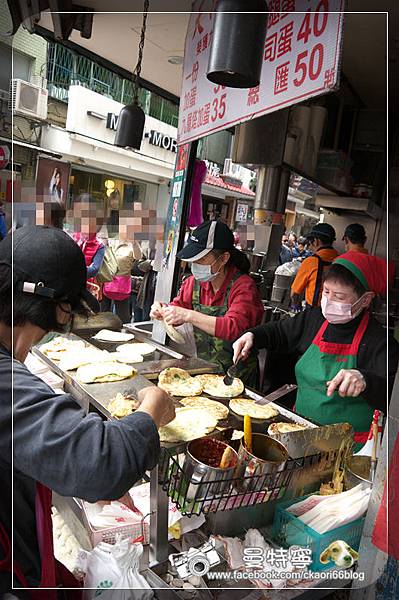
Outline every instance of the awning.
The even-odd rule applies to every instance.
[[[218,187],[223,189],[227,192],[232,192],[239,195],[246,196],[251,199],[255,197],[255,193],[249,189],[243,186],[237,186],[226,182],[220,177],[213,176],[208,173],[205,179],[204,183],[213,186]]]

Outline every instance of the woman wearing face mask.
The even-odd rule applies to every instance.
[[[269,323],[244,334],[234,345],[234,360],[241,356],[245,358],[253,347],[286,352],[290,350],[301,355],[295,369],[298,387],[296,403],[296,412],[322,424],[349,422],[354,427],[356,444],[362,444],[366,441],[374,409],[386,412],[387,405],[386,390],[387,377],[390,391],[396,373],[399,354],[399,345],[391,339],[387,371],[387,354],[386,331],[370,314],[369,307],[375,293],[386,294],[386,263],[382,259],[355,252],[348,252],[337,258],[326,275],[322,292],[321,308],[309,308],[293,318]]]
[[[189,238],[187,245],[178,253],[179,258],[190,263],[192,275],[185,280],[177,297],[168,305],[156,302],[152,306],[150,318],[163,320],[174,327],[188,322],[193,325],[198,357],[218,363],[224,371],[231,365],[233,356],[232,343],[247,329],[260,323],[264,312],[263,306],[254,281],[248,274],[250,265],[246,256],[234,247],[234,235],[227,225],[218,221],[208,221],[196,228]],[[256,386],[257,356],[253,351],[239,373],[247,385]]]

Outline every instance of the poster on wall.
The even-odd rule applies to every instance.
[[[38,162],[36,180],[36,196],[37,202],[56,204],[62,209],[65,209],[68,196],[70,169],[70,164],[56,160],[45,158],[39,158]]]
[[[246,222],[248,217],[248,204],[239,203],[237,204],[236,217],[236,221],[241,222]]]
[[[339,84],[340,62],[342,47],[345,0],[269,0],[268,5],[269,12],[265,45],[262,51],[263,57],[260,84],[254,88],[236,89],[214,84],[206,78],[215,16],[215,0],[196,0],[193,5],[186,36],[178,132],[178,144],[192,141],[234,125],[297,103],[309,98],[335,90]]]

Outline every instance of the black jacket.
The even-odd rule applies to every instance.
[[[392,389],[397,369],[399,356],[399,345],[393,338],[389,338],[389,352],[387,364],[387,347],[386,330],[371,316],[369,323],[360,344],[357,359],[357,367],[366,380],[366,388],[362,395],[373,408],[387,412],[387,377],[388,382],[389,396]],[[321,326],[325,320],[320,308],[309,308],[294,317],[268,323],[250,330],[255,336],[255,345],[257,349],[265,348],[271,351],[287,353],[291,352],[301,355],[307,350]],[[329,324],[324,332],[324,339],[329,342],[342,343],[351,343],[362,316],[358,317],[346,324],[337,325]]]
[[[74,496],[93,502],[102,499],[119,499],[148,470],[153,468],[157,463],[160,451],[160,442],[156,426],[150,416],[140,412],[130,415],[119,421],[103,421],[99,415],[90,412],[87,416],[70,394],[57,395],[40,379],[35,376],[21,363],[12,359],[9,352],[0,346],[0,520],[10,536],[11,532],[11,442],[12,406],[13,411],[14,501],[14,558],[20,565],[30,585],[35,588],[40,580],[41,566],[36,534],[35,505],[35,486],[37,480],[63,496]],[[5,577],[0,573],[0,591],[7,591]],[[11,391],[11,375],[13,363],[13,399]],[[0,561],[4,555],[0,547]]]

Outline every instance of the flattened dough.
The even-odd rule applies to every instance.
[[[264,406],[256,404],[254,400],[248,398],[244,398],[234,398],[230,400],[229,407],[233,412],[241,416],[248,415],[252,418],[261,419],[265,420],[274,417],[279,414],[277,410],[270,404]]]
[[[307,429],[305,425],[294,423],[280,422],[276,422],[270,424],[268,428],[268,434],[271,435],[287,433],[292,433],[290,432],[297,431]]]
[[[52,360],[59,360],[63,357],[65,352],[71,351],[73,352],[79,349],[85,348],[85,344],[83,340],[71,340],[66,337],[62,336],[58,336],[48,343],[43,344],[39,347],[41,352],[48,356]]]
[[[122,344],[116,347],[117,352],[127,353],[131,352],[140,354],[143,356],[153,353],[156,349],[153,345],[143,342],[134,342],[132,343]]]
[[[177,443],[178,442],[184,442],[204,436],[214,430],[217,424],[217,419],[208,413],[205,409],[184,407],[176,409],[176,416],[174,420],[166,426],[159,429],[160,440],[163,442]]]
[[[129,396],[125,396],[124,394],[119,393],[109,402],[108,409],[112,416],[117,418],[121,418],[126,416],[130,414],[140,406],[138,401]]]
[[[203,390],[201,383],[196,377],[194,378],[185,370],[178,368],[166,368],[159,375],[158,382],[158,386],[174,396],[196,396],[201,394]]]
[[[225,406],[220,402],[215,401],[203,396],[196,396],[192,397],[181,398],[180,403],[184,406],[194,408],[202,408],[208,411],[208,413],[214,416],[217,420],[221,420],[227,418],[229,413],[228,407]]]
[[[135,338],[133,333],[118,332],[106,329],[101,329],[96,335],[92,337],[100,341],[119,342],[126,342],[130,341]]]
[[[119,381],[130,377],[136,374],[136,372],[131,366],[115,362],[106,362],[102,363],[95,363],[82,366],[77,369],[76,376],[77,380],[83,383],[97,383]]]
[[[226,386],[223,382],[224,376],[215,374],[204,374],[196,376],[196,377],[201,383],[204,392],[213,397],[225,398],[224,397],[230,398],[238,396],[244,391],[244,384],[240,379],[234,378],[232,385]]]

